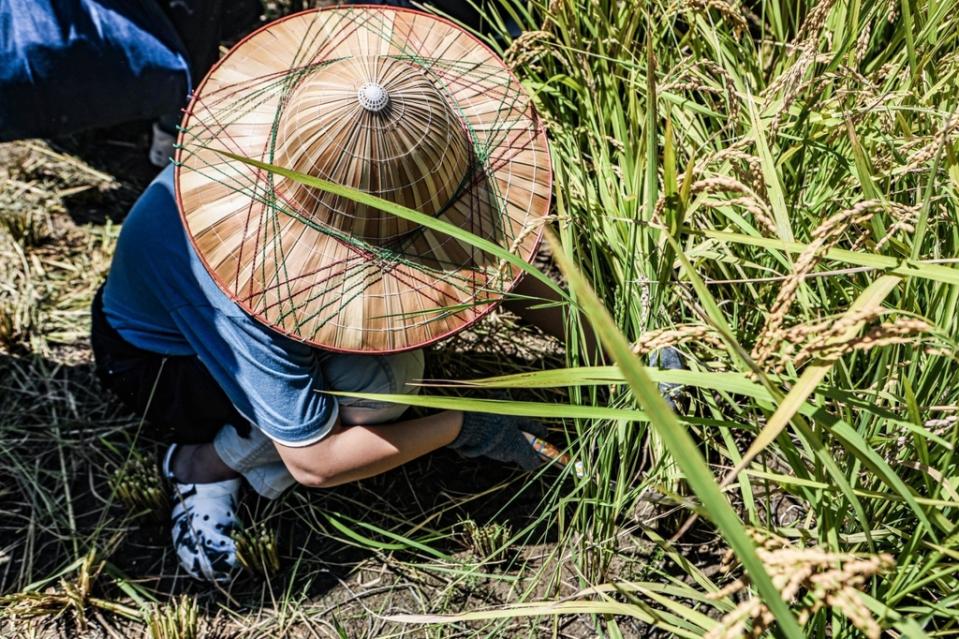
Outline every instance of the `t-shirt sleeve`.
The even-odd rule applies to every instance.
[[[324,390],[324,381],[316,353],[311,347],[271,330],[239,311],[226,313],[212,306],[183,306],[173,312],[174,321],[194,348],[200,361],[204,364],[241,414],[273,440],[284,445],[298,447],[315,443],[330,432],[338,416],[337,400],[318,391]]]

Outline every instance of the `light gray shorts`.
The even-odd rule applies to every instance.
[[[422,349],[393,355],[365,355],[326,353],[321,358],[322,373],[330,389],[336,391],[384,394],[415,394],[419,387],[407,385],[422,378],[424,365]],[[218,432],[213,442],[215,450],[226,465],[243,475],[255,491],[266,498],[274,499],[296,482],[281,460],[272,440],[254,426],[249,437],[245,438],[239,436],[233,426],[227,425]],[[345,425],[368,425],[385,423],[398,419],[406,409],[406,405],[350,398],[338,398],[340,422]]]

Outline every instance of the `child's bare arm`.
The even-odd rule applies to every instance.
[[[277,444],[278,453],[290,472],[299,483],[313,487],[329,487],[373,476],[394,468],[427,453],[452,443],[460,433],[463,417],[460,411],[444,411],[432,415],[385,425],[344,427],[338,423],[328,435],[317,443],[303,447],[289,447]]]
[[[449,446],[465,457],[485,457],[531,470],[543,462],[524,433],[544,437],[547,429],[540,423],[521,417],[488,413],[444,411],[433,415],[385,425],[344,427],[338,423],[325,438],[309,446],[298,448],[277,445],[278,454],[298,483],[313,487],[329,487],[379,474],[441,447]]]

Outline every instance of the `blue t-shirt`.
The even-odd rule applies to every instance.
[[[144,350],[172,356],[198,356],[241,414],[275,441],[292,446],[305,446],[322,438],[332,427],[338,414],[336,400],[317,391],[325,389],[317,350],[287,337],[254,320],[218,288],[198,257],[187,236],[175,203],[172,164],[153,181],[131,210],[122,227],[104,292],[104,312],[110,325],[129,343]]]

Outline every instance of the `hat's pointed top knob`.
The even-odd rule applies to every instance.
[[[357,98],[361,106],[368,111],[373,112],[378,112],[384,109],[389,101],[389,95],[382,85],[374,82],[367,82],[360,87],[357,94]]]

